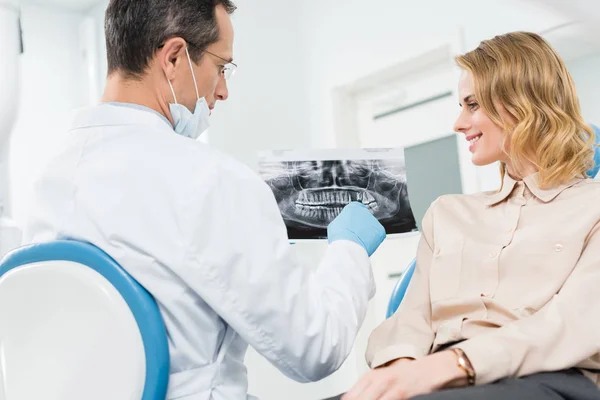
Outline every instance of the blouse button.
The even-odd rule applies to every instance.
[[[556,244],[554,247],[556,252],[559,252],[563,250],[563,245],[561,244]]]

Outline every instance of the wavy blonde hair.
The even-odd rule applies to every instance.
[[[595,139],[594,132],[582,117],[574,82],[563,61],[553,48],[539,35],[527,32],[512,32],[483,41],[476,49],[455,58],[458,65],[473,75],[475,95],[479,104],[492,121],[503,128],[507,135],[503,146],[514,168],[518,171],[528,162],[538,168],[541,187],[555,186],[581,176],[593,165],[594,143]],[[514,121],[503,119],[498,108],[504,108]],[[506,172],[506,165],[501,163],[502,179]],[[506,151],[506,141],[510,146]]]

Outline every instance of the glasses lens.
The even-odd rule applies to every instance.
[[[230,63],[228,64],[226,64],[224,68],[224,76],[226,80],[228,80],[234,76],[236,70],[236,66],[234,64]]]

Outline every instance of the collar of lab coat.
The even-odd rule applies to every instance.
[[[110,104],[102,104],[82,109],[76,112],[71,126],[73,130],[98,127],[117,126],[146,126],[158,129],[163,131],[168,130],[173,132],[173,127],[157,114],[149,110]]]

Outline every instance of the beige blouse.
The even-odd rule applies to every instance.
[[[541,189],[536,174],[517,182],[506,175],[501,192],[472,195],[450,195],[441,197],[432,204],[423,219],[422,235],[417,254],[417,267],[404,299],[395,315],[378,327],[370,337],[367,352],[367,362],[373,368],[402,357],[421,358],[447,344],[463,341],[456,346],[463,349],[477,373],[477,384],[485,384],[506,377],[517,377],[544,371],[552,371],[578,367],[597,383],[598,375],[590,370],[600,368],[600,181],[579,178],[554,189]]]

